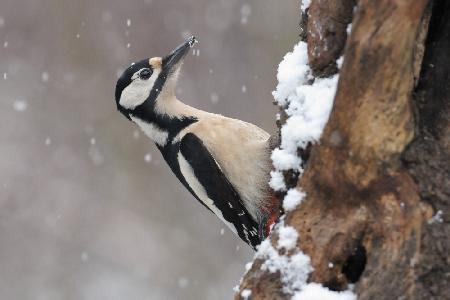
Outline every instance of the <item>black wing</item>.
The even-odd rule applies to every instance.
[[[258,235],[258,224],[252,217],[242,203],[238,194],[234,188],[222,172],[218,164],[199,138],[194,133],[187,133],[180,142],[180,152],[192,168],[196,177],[205,190],[209,198],[213,200],[214,204],[222,213],[224,219],[233,224],[240,238],[254,248],[259,245],[261,241]]]

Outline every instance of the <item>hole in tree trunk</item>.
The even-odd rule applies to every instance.
[[[348,257],[342,268],[342,272],[350,283],[356,283],[359,279],[363,272],[365,267],[367,258],[366,257],[366,251],[364,246],[360,245],[355,248],[353,253]]]
[[[331,290],[332,291],[341,291],[345,290],[345,286],[342,285],[342,282],[340,282],[335,278],[330,281],[325,283],[324,282],[324,286]]]

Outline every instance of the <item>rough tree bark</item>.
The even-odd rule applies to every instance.
[[[287,214],[284,222],[298,230],[300,237],[297,247],[310,256],[314,269],[309,279],[323,284],[333,290],[345,290],[353,282],[358,299],[450,299],[450,151],[450,1],[442,0],[359,0],[312,0],[308,13],[308,20],[302,23],[302,32],[308,43],[309,64],[317,76],[327,76],[336,71],[336,58],[344,51],[345,57],[341,72],[333,111],[319,143],[311,148],[304,173],[297,184],[308,196],[297,209]],[[260,269],[262,261],[257,259],[242,280],[240,289],[251,289],[251,299],[289,299],[290,295],[283,294],[279,274]],[[347,39],[345,30],[353,15],[352,33]],[[277,239],[276,231],[271,238],[274,244]]]

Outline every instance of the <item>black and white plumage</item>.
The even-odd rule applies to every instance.
[[[157,57],[136,62],[126,69],[117,82],[115,96],[118,110],[142,129],[155,143],[173,172],[188,190],[207,208],[219,217],[231,230],[252,247],[256,247],[266,235],[266,227],[273,214],[273,206],[270,202],[270,194],[268,184],[271,165],[270,156],[269,134],[252,124],[199,110],[184,104],[176,98],[174,91],[180,67],[185,56],[196,41],[193,37],[163,58]]]

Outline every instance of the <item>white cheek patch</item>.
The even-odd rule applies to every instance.
[[[178,153],[178,160],[181,172],[186,181],[191,188],[200,200],[220,219],[224,222],[227,227],[233,232],[237,235],[237,232],[233,224],[225,220],[221,211],[215,206],[213,201],[208,197],[205,189],[204,188],[195,176],[192,168],[181,153]]]
[[[167,144],[168,138],[169,135],[167,131],[162,130],[154,124],[148,123],[138,118],[131,115],[130,117],[132,121],[136,123],[147,136],[160,146],[164,146]]]
[[[153,88],[155,82],[157,78],[160,73],[160,69],[155,69],[152,74],[150,78],[146,80],[141,79],[138,75],[141,70],[137,71],[132,77],[132,81],[122,92],[119,103],[123,107],[127,109],[133,109],[138,106],[145,102],[149,96]]]

